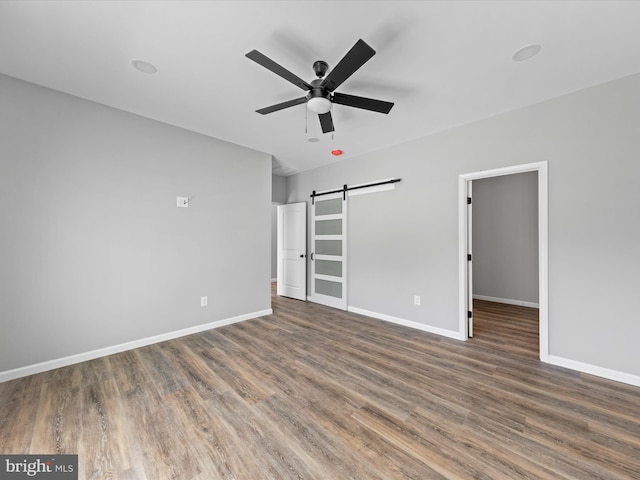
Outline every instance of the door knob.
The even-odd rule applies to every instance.
[[[300,258],[305,258],[306,255],[304,254],[300,254]]]

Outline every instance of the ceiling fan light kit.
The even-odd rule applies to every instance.
[[[328,64],[321,60],[315,61],[312,66],[317,78],[308,83],[255,49],[248,53],[246,57],[254,61],[303,90],[308,91],[305,96],[260,109],[255,111],[263,115],[301,104],[306,103],[307,109],[318,114],[323,133],[329,133],[335,131],[330,109],[334,103],[381,113],[388,114],[395,103],[390,102],[334,92],[338,87],[369,60],[376,52],[370,46],[360,39],[327,75]]]
[[[312,94],[317,93],[313,91],[308,94],[307,107],[311,111],[320,114],[325,114],[331,110],[332,103],[329,97],[324,96],[323,97],[321,93],[315,96]]]

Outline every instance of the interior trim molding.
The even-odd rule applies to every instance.
[[[539,317],[539,359],[546,363],[550,354],[549,343],[549,276],[548,265],[549,261],[548,242],[548,230],[549,226],[548,211],[548,161],[537,162],[474,172],[458,175],[458,211],[459,293],[459,331],[464,341],[468,340],[468,313],[469,309],[467,305],[469,292],[468,257],[468,224],[469,217],[468,210],[469,185],[473,180],[527,172],[536,171],[538,176],[538,231]]]
[[[554,355],[549,355],[548,359],[548,363],[558,366],[601,377],[611,380],[635,386],[640,387],[640,376],[614,370],[573,360]]]
[[[512,305],[528,307],[533,308],[539,308],[539,303],[519,300],[510,299],[474,294],[473,297],[475,299],[488,301],[492,302],[508,304]]]
[[[393,323],[407,327],[459,340],[461,339],[460,333],[456,331],[444,329],[409,320],[404,319],[380,313],[370,311],[356,307],[348,306],[348,311]]]
[[[0,373],[0,383],[19,378],[51,370],[94,359],[142,347],[220,327],[267,315],[271,315],[274,311],[270,308],[263,310],[249,313],[192,327],[149,337],[95,350],[60,358],[1,372]]]

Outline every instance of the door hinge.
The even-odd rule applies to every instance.
[[[467,197],[467,204],[471,204],[472,203],[472,199],[471,197]]]
[[[467,314],[468,318],[472,318],[472,311],[468,311]]]
[[[470,254],[467,255],[467,260],[470,261],[472,261],[472,255]]]

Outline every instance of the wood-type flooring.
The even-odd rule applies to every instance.
[[[367,480],[408,479],[640,479],[640,388],[540,363],[537,357],[537,309],[475,302],[475,339],[462,342],[297,300],[274,297],[272,315],[15,380],[0,384],[0,454],[79,454],[79,479],[162,480],[270,479]]]

